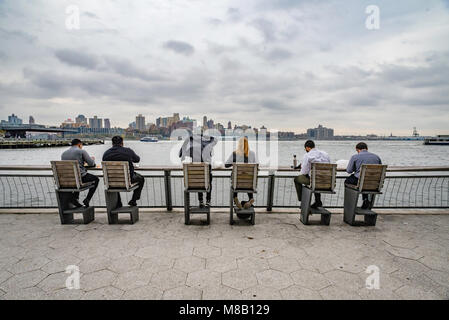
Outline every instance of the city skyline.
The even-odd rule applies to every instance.
[[[4,1],[0,3],[0,66],[0,119],[14,112],[37,117],[37,122],[58,125],[69,113],[96,114],[102,119],[109,118],[113,126],[124,127],[138,114],[154,120],[160,115],[178,112],[201,122],[204,114],[227,126],[227,121],[234,123],[250,123],[254,127],[264,126],[284,131],[302,132],[321,123],[342,134],[410,135],[413,127],[418,127],[422,135],[444,134],[449,126],[449,42],[449,5],[447,0],[416,1],[377,1],[380,11],[380,30],[370,30],[365,27],[367,1],[348,0],[343,7],[339,1],[318,2],[314,1],[221,1],[214,5],[180,0],[176,2],[155,2],[127,5],[116,2],[103,6],[87,1],[77,1],[80,12],[80,30],[67,30],[65,23],[67,2],[47,3]]]
[[[232,125],[232,121],[217,122],[205,115],[202,117],[202,121],[199,125],[197,120],[187,116],[180,117],[180,113],[175,113],[171,116],[163,117],[161,116],[157,117],[154,122],[146,121],[146,117],[141,114],[135,115],[135,121],[124,127],[112,126],[109,118],[100,118],[96,115],[90,117],[80,114],[76,117],[74,122],[70,117],[63,121],[60,125],[55,125],[58,127],[75,128],[82,127],[96,129],[101,129],[98,133],[106,133],[103,129],[116,129],[125,130],[129,129],[143,132],[147,132],[151,131],[151,127],[170,129],[170,131],[164,131],[166,133],[178,128],[182,128],[193,129],[197,128],[208,129],[217,129],[223,132],[230,129],[242,129],[244,130],[249,129],[253,130],[266,129],[270,132],[270,129],[263,125],[259,127],[254,126],[250,124],[240,123]],[[275,128],[271,128],[271,130],[279,131],[279,133],[302,136],[320,140],[336,137],[353,136],[380,137],[395,136],[404,137],[421,136],[416,127],[412,128],[412,133],[404,135],[396,135],[392,133],[379,135],[372,133],[365,134],[351,133],[343,133],[335,134],[334,128],[328,128],[319,123],[316,127],[304,129],[298,132],[286,130],[279,130]],[[1,120],[2,124],[9,122],[12,124],[22,124],[23,120],[15,114],[7,116],[8,120]],[[29,115],[29,124],[36,124],[33,115]],[[39,123],[36,125],[47,125]]]

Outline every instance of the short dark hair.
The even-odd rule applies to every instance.
[[[314,141],[310,140],[307,140],[304,145],[305,148],[310,147],[308,148],[313,148],[311,149],[315,148],[315,144]]]
[[[80,139],[76,139],[76,138],[71,141],[71,146],[75,146],[83,143],[82,142]]]
[[[123,142],[123,138],[120,136],[114,136],[112,139],[112,144],[115,146],[120,146]]]
[[[366,143],[362,142],[361,142],[357,144],[356,147],[357,150],[368,150],[368,147]]]

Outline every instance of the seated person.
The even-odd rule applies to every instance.
[[[232,163],[257,163],[256,156],[254,152],[249,150],[249,146],[247,137],[243,137],[239,139],[237,149],[230,155],[225,164],[226,168],[232,167]],[[235,205],[240,209],[244,208],[248,209],[253,206],[254,200],[253,193],[248,193],[249,201],[242,201],[242,203],[239,202],[238,195],[236,192],[233,196]]]
[[[348,164],[346,171],[351,175],[345,180],[345,184],[357,185],[360,175],[361,166],[364,164],[382,164],[380,157],[375,154],[368,152],[368,148],[367,143],[361,142],[356,145],[356,150],[357,154],[352,156]],[[368,209],[370,204],[367,194],[363,194],[362,197],[363,200],[362,209]]]
[[[211,136],[205,136],[202,131],[201,134],[194,134],[190,133],[190,135],[184,142],[179,152],[179,156],[183,162],[187,157],[190,157],[192,162],[204,163],[208,164],[209,168],[209,179],[210,187],[209,192],[206,193],[206,207],[211,207],[211,201],[212,181],[213,177],[212,172],[212,166],[211,166],[213,154],[213,149],[217,143],[217,139]],[[199,191],[198,195],[199,207],[204,209],[203,193]]]
[[[315,144],[311,139],[305,142],[304,148],[306,152],[300,165],[300,175],[294,178],[295,187],[297,192],[298,199],[301,203],[302,195],[302,185],[310,185],[310,174],[312,163],[330,163],[330,159],[328,154],[315,148]],[[310,206],[313,208],[322,207],[321,194],[315,193],[315,203]]]
[[[89,207],[89,204],[98,186],[99,182],[99,178],[96,176],[88,173],[86,169],[85,164],[90,167],[95,167],[95,157],[90,157],[87,151],[83,150],[83,144],[81,140],[77,139],[73,139],[71,143],[71,147],[61,154],[61,160],[78,160],[81,175],[82,183],[93,182],[94,187],[90,188],[86,197],[83,201],[84,207]],[[79,192],[74,192],[71,202],[75,207],[83,207],[79,202]]]
[[[133,163],[137,163],[140,162],[140,158],[132,149],[124,147],[123,138],[119,136],[114,136],[112,139],[112,147],[105,152],[103,156],[103,161],[128,161],[129,165],[131,180],[132,183],[138,183],[138,188],[134,190],[132,198],[128,204],[131,206],[137,206],[137,200],[140,199],[143,188],[145,182],[144,177],[134,171],[134,167]]]

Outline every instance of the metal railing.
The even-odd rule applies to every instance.
[[[376,198],[375,206],[379,208],[449,208],[449,172],[449,167],[391,167],[386,177],[382,195]],[[0,208],[57,208],[57,203],[54,190],[54,180],[48,166],[0,166]],[[145,177],[145,184],[139,206],[150,208],[165,208],[169,210],[183,206],[184,189],[181,169],[177,167],[141,167],[136,169]],[[261,169],[258,179],[258,191],[255,195],[255,207],[265,207],[269,212],[274,208],[290,208],[299,207],[293,180],[295,175],[293,170],[286,168],[279,168],[275,171]],[[215,169],[212,184],[212,207],[229,207],[230,170],[226,169]],[[324,206],[331,208],[342,208],[344,199],[344,180],[347,175],[338,175],[337,180],[336,195],[323,195]],[[91,204],[98,207],[105,207],[103,179],[100,179],[100,184]],[[102,178],[101,169],[96,168],[92,171]],[[131,194],[122,194],[127,202],[130,198]],[[192,204],[196,204],[197,200],[192,196]]]

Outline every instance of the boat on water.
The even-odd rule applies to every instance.
[[[445,145],[449,146],[449,135],[439,135],[436,137],[430,138],[426,138],[424,141],[424,145]]]
[[[158,142],[158,138],[154,136],[147,136],[142,138],[139,140],[142,142]]]

